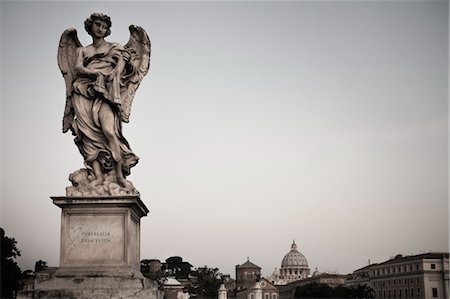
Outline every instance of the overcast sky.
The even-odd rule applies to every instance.
[[[141,83],[134,100],[130,123],[124,125],[124,134],[140,161],[129,178],[139,191],[150,212],[141,222],[141,258],[165,259],[177,254],[196,267],[208,264],[234,276],[234,266],[249,260],[262,267],[263,275],[269,275],[289,250],[294,238],[312,269],[346,274],[371,262],[381,262],[394,255],[449,250],[448,207],[448,1],[404,1],[180,2],[2,2],[1,6],[1,225],[9,236],[15,237],[22,255],[18,260],[22,270],[33,268],[36,260],[43,259],[51,266],[59,266],[60,209],[51,202],[50,196],[64,196],[70,172],[83,167],[83,160],[70,135],[60,132],[65,100],[65,84],[57,65],[58,42],[64,29],[75,27],[83,46],[92,42],[82,23],[93,12],[104,12],[112,18],[112,33],[106,40],[125,44],[129,38],[128,25],[133,24],[144,27],[152,42],[151,70]]]

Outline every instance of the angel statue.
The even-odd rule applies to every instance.
[[[133,25],[129,26],[130,36],[128,43],[124,46],[106,41],[105,37],[109,35],[112,23],[109,16],[101,13],[93,13],[84,23],[86,31],[92,36],[93,43],[83,48],[77,36],[77,31],[73,28],[66,29],[61,37],[58,52],[58,65],[63,75],[66,85],[66,101],[63,119],[63,134],[70,129],[75,137],[74,141],[84,159],[85,168],[79,170],[71,174],[69,178],[73,185],[66,189],[66,196],[93,196],[126,195],[139,194],[130,181],[126,180],[131,168],[137,164],[139,158],[133,153],[127,141],[122,134],[122,122],[128,122],[132,103],[135,92],[143,78],[149,70],[151,45],[147,34],[143,28]]]

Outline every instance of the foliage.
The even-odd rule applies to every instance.
[[[218,288],[220,287],[222,274],[220,273],[218,268],[211,268],[205,266],[197,268],[196,272],[197,276],[197,280],[195,284],[187,289],[190,294],[194,294],[200,297],[216,297]]]
[[[38,260],[37,262],[36,260],[35,267],[35,272],[38,272],[43,270],[47,268],[48,268],[47,263],[47,262],[42,260]]]
[[[332,298],[332,288],[326,284],[321,284],[313,282],[304,286],[300,286],[296,288],[296,290],[294,294],[294,298]]]
[[[16,245],[17,241],[13,238],[7,237],[3,228],[0,228],[1,248],[1,274],[0,272],[1,277],[0,298],[14,298],[16,294],[19,289],[21,276],[22,272],[17,264],[14,260],[17,256],[20,256],[20,252]]]
[[[302,286],[297,287],[294,296],[296,298],[374,298],[373,291],[371,288],[364,285],[359,285],[356,287],[352,287],[338,286],[333,288],[326,284],[321,284],[313,282],[309,284]]]

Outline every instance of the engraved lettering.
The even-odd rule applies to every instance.
[[[106,231],[86,231],[81,233],[82,237],[81,239],[81,243],[106,243],[111,242],[111,233]]]

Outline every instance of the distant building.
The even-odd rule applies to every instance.
[[[398,255],[384,262],[367,266],[354,271],[352,275],[347,279],[346,286],[352,286],[360,284],[370,286],[375,292],[375,297],[379,299],[384,298],[416,298],[420,299],[443,298],[449,298],[449,253],[426,253],[416,255],[406,256]]]
[[[238,291],[247,287],[252,284],[253,284],[259,280],[261,276],[261,268],[258,266],[249,261],[248,257],[247,260],[244,264],[240,265],[237,265],[235,269],[236,271],[236,290]]]
[[[264,278],[261,278],[261,268],[248,260],[244,264],[236,266],[236,295],[237,299],[278,299],[279,295],[278,290],[271,282]]]
[[[280,275],[280,271],[276,268],[275,269],[271,275],[267,278],[272,284],[277,285],[286,285],[287,283],[288,282],[283,279],[282,279]]]
[[[302,253],[298,251],[297,246],[294,240],[291,246],[291,250],[286,254],[282,260],[280,270],[275,269],[274,273],[267,279],[275,285],[283,285],[288,284],[292,282],[304,279],[310,276],[310,271],[306,257]]]
[[[260,280],[249,285],[245,288],[237,291],[236,295],[237,299],[278,299],[279,295],[278,290],[275,286],[266,279],[262,277]]]
[[[183,292],[183,285],[177,280],[173,278],[169,277],[168,277],[164,279],[163,287],[164,289],[164,295],[163,299],[174,299],[189,298],[189,294]]]

